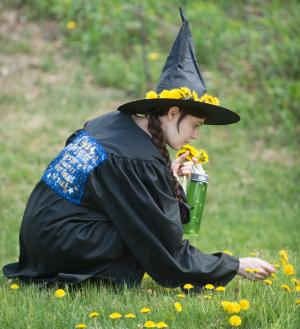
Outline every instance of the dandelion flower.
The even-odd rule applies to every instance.
[[[12,290],[16,290],[20,288],[20,286],[18,284],[14,283],[15,284],[11,284],[10,287]]]
[[[76,22],[74,21],[69,21],[66,26],[68,30],[74,30],[77,26]]]
[[[194,286],[191,284],[188,283],[184,285],[183,288],[187,290],[189,290],[193,288]]]
[[[83,323],[77,323],[79,324],[75,325],[75,328],[82,329],[83,328],[87,328],[87,325]]]
[[[149,91],[148,93],[147,91],[146,98],[147,99],[154,99],[158,98],[158,94],[154,91]],[[146,274],[147,275],[148,275],[148,277],[150,276],[146,273],[144,275],[144,279]]]
[[[234,302],[225,301],[225,303],[222,303],[222,305],[225,311],[230,314],[235,313],[239,313],[241,309],[240,305],[238,304],[240,303]]]
[[[212,290],[214,289],[214,285],[210,284],[206,284],[205,287],[205,289]]]
[[[144,325],[145,328],[155,328],[156,327],[156,323],[152,321],[149,320],[145,322]]]
[[[132,313],[129,313],[125,315],[125,318],[136,318],[136,315]]]
[[[287,262],[288,260],[288,251],[286,250],[280,250],[279,253],[280,258],[285,261]]]
[[[182,312],[182,306],[179,302],[175,302],[174,305],[175,308],[177,312]]]
[[[60,298],[64,297],[66,294],[64,290],[62,289],[57,289],[55,292],[55,297]]]
[[[140,313],[147,313],[151,312],[151,309],[149,308],[145,308],[147,307],[143,308],[140,310]]]
[[[109,315],[110,320],[111,319],[118,319],[122,317],[122,315],[120,313],[116,312],[112,313]]]
[[[276,274],[275,273],[271,273],[271,277],[274,278],[276,278]]]
[[[226,291],[225,290],[225,287],[221,286],[219,286],[215,288],[215,291],[222,292]]]
[[[168,325],[164,322],[158,322],[156,325],[157,328],[168,328]]]
[[[149,53],[148,57],[151,61],[155,61],[159,59],[159,54],[156,52],[153,52]]]
[[[300,292],[300,285],[297,285],[295,288],[296,293],[297,292]]]
[[[300,303],[300,299],[296,299],[296,304],[299,305]]]
[[[222,252],[229,255],[233,255],[232,251],[225,249],[227,250],[225,250]]]
[[[286,284],[282,284],[281,287],[283,289],[289,292],[291,292],[291,288],[287,285]]]
[[[186,296],[187,295],[180,293],[182,294],[178,294],[177,297],[181,298],[185,298]]]
[[[248,300],[244,299],[242,299],[241,301],[240,299],[239,306],[240,304],[240,309],[244,311],[249,309],[250,307],[250,302]]]
[[[285,264],[287,265],[284,265],[284,274],[288,275],[288,276],[296,274],[295,273],[293,265],[289,264]]]
[[[269,279],[266,279],[262,281],[267,285],[272,285],[273,282]]]
[[[229,324],[234,327],[240,326],[242,322],[241,318],[239,316],[233,315],[235,316],[231,316],[229,319]]]
[[[97,318],[99,315],[99,313],[97,312],[91,312],[89,315],[90,318]]]
[[[292,282],[296,285],[300,285],[300,280],[296,278],[291,278],[291,282]]]

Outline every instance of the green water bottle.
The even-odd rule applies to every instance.
[[[190,222],[184,225],[184,233],[191,235],[197,235],[199,232],[203,212],[206,198],[206,194],[208,181],[209,177],[205,172],[201,165],[202,164],[195,165],[195,169],[190,178],[188,182],[186,191],[188,204],[191,206],[190,217]]]

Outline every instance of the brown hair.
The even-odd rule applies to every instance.
[[[179,183],[173,173],[171,166],[172,162],[168,151],[166,147],[166,141],[165,143],[164,133],[161,127],[161,123],[158,117],[167,113],[170,108],[159,109],[151,110],[151,112],[146,114],[148,121],[148,129],[152,137],[152,140],[154,144],[160,151],[170,171],[171,176],[173,180],[174,186],[174,190],[177,201],[182,201],[180,190]],[[186,115],[187,113],[181,112],[179,119],[177,123],[177,129],[179,133],[179,125],[181,121]]]

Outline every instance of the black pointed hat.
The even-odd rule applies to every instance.
[[[217,125],[231,124],[239,121],[240,117],[234,112],[219,106],[219,101],[217,98],[207,94],[205,84],[197,63],[193,41],[188,21],[187,21],[182,8],[180,8],[180,12],[182,20],[182,24],[163,69],[158,83],[156,88],[156,92],[152,91],[148,92],[145,99],[138,100],[121,105],[117,110],[129,113],[136,113],[145,114],[156,108],[165,108],[173,106],[177,106],[183,111],[185,111],[192,115],[205,118],[204,124]]]

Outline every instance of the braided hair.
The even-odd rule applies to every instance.
[[[169,153],[166,147],[166,144],[164,134],[159,117],[163,115],[168,112],[168,108],[164,109],[157,109],[153,110],[149,113],[146,116],[148,120],[148,130],[151,134],[154,145],[158,148],[162,155],[170,171],[170,174],[174,184],[174,190],[177,201],[183,201],[182,196],[180,191],[180,187],[179,183],[177,179],[174,175],[171,167],[172,163]],[[179,124],[182,119],[187,115],[182,112],[179,119],[177,123],[177,128],[179,132]]]

